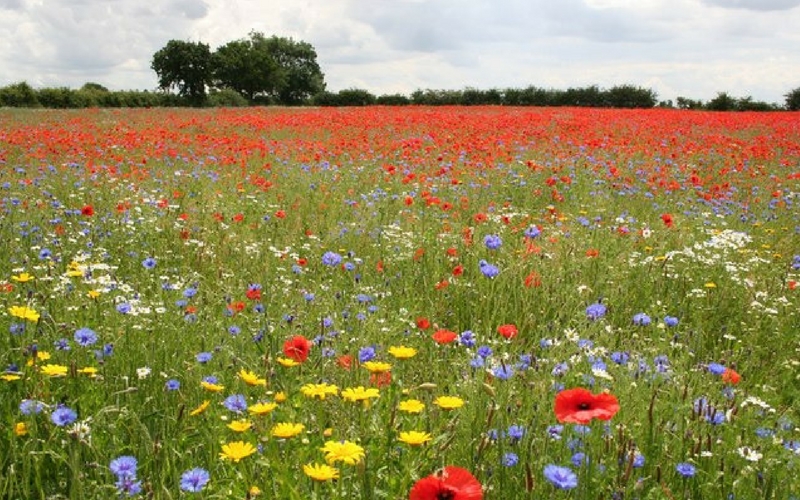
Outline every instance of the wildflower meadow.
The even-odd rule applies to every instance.
[[[476,107],[332,108],[0,110],[0,499],[206,498],[211,499],[787,499],[800,497],[800,204],[800,114],[791,112],[723,113],[699,111]]]

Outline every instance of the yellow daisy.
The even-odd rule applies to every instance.
[[[252,423],[247,420],[234,420],[226,426],[235,432],[244,432],[248,430],[252,427]]]
[[[49,364],[40,367],[41,372],[46,375],[53,377],[63,377],[67,375],[68,367],[63,365]]]
[[[408,413],[420,413],[425,407],[424,403],[418,400],[414,399],[408,399],[400,402],[398,406],[398,410]]]
[[[435,404],[441,408],[447,410],[458,409],[464,405],[464,400],[458,397],[454,396],[439,396],[434,400],[434,404]]]
[[[271,402],[260,402],[248,407],[248,412],[254,415],[262,416],[268,414],[274,410],[278,406],[277,403]]]
[[[281,365],[285,367],[291,367],[298,366],[302,363],[300,363],[294,360],[295,359],[279,357],[278,359],[277,357],[277,362]]]
[[[298,435],[306,428],[303,424],[295,423],[278,423],[272,428],[271,435],[274,437],[282,439],[288,439]]]
[[[281,403],[286,401],[287,399],[287,395],[282,391],[279,392],[274,395],[274,398],[277,403]]]
[[[314,480],[323,482],[339,478],[339,470],[326,464],[318,464],[307,464],[303,465],[303,472],[309,477]]]
[[[86,367],[77,370],[77,373],[82,374],[88,375],[90,377],[95,377],[98,371],[98,369],[94,367]]]
[[[92,299],[94,299],[98,298],[101,294],[101,292],[97,290],[91,290],[87,292],[87,296]]]
[[[366,456],[363,448],[357,444],[346,440],[344,441],[327,441],[321,450],[325,453],[325,458],[329,465],[336,462],[341,461],[351,465],[358,463]]]
[[[331,384],[321,383],[319,384],[305,384],[300,390],[302,394],[310,398],[318,398],[321,400],[325,400],[328,395],[338,395],[339,391],[338,387]]]
[[[404,346],[393,346],[388,349],[389,354],[393,356],[398,359],[406,359],[414,357],[417,353],[417,350],[413,348]]]
[[[243,369],[238,373],[239,378],[243,381],[250,386],[266,386],[266,378],[259,378],[254,372]]]
[[[34,280],[36,278],[35,277],[26,272],[23,272],[18,275],[14,276],[11,277],[12,281],[23,283]]]
[[[206,390],[212,392],[221,392],[225,388],[223,385],[219,384],[215,384],[205,381],[201,381],[201,386]]]
[[[33,309],[26,306],[12,306],[8,308],[8,313],[12,316],[23,319],[33,322],[37,322],[40,317],[39,313]]]
[[[378,388],[366,388],[362,386],[344,389],[341,394],[342,398],[348,401],[354,402],[367,401],[372,398],[378,398],[380,395]]]
[[[14,373],[5,373],[2,375],[0,375],[0,379],[8,382],[20,380],[22,378],[20,374]]]
[[[210,400],[206,400],[197,407],[190,412],[190,416],[195,416],[200,414],[204,412],[208,408],[210,404]]]
[[[17,436],[23,436],[28,434],[28,430],[27,426],[25,422],[17,422],[14,426],[14,434]]]
[[[404,443],[408,444],[412,446],[418,446],[432,440],[432,436],[428,433],[419,431],[409,431],[405,432],[401,432],[399,435],[398,440]]]
[[[222,446],[222,451],[219,455],[222,460],[231,460],[238,463],[240,460],[249,456],[256,452],[256,448],[249,442],[238,441],[229,443]]]
[[[375,361],[369,361],[362,363],[362,366],[372,373],[382,373],[387,372],[391,370],[391,364],[385,362]]]
[[[50,359],[51,357],[50,353],[46,351],[37,351],[35,357],[28,360],[26,364],[31,367],[34,363],[34,359],[37,361],[46,361]]]

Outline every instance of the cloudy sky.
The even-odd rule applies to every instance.
[[[90,80],[115,90],[156,88],[156,75],[150,68],[151,56],[171,39],[205,42],[213,49],[229,41],[246,37],[251,30],[307,41],[315,47],[330,91],[361,87],[377,94],[400,92],[407,95],[417,89],[497,88],[534,86],[559,89],[594,84],[604,87],[628,83],[657,90],[660,99],[674,99],[678,96],[707,100],[724,90],[737,97],[783,103],[785,93],[800,86],[800,0],[264,0],[0,0],[0,86],[24,80],[34,86],[67,86],[75,88]]]

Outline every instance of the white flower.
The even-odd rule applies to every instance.
[[[143,379],[147,378],[150,374],[152,370],[148,367],[143,367],[141,368],[137,368],[136,373],[137,371],[137,376],[139,379]]]
[[[756,450],[746,446],[738,448],[737,450],[740,456],[751,462],[757,462],[764,456]]]

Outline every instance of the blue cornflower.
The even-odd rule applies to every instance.
[[[619,365],[623,365],[627,363],[630,357],[629,352],[622,352],[618,351],[614,352],[610,355],[611,360],[615,363]]]
[[[483,275],[488,278],[492,278],[496,277],[499,273],[499,268],[494,265],[490,264],[486,260],[481,260],[479,263],[480,270]]]
[[[141,481],[137,481],[135,476],[120,476],[115,484],[120,495],[126,494],[129,497],[133,497],[141,493],[142,489],[142,485]]]
[[[760,438],[765,438],[772,437],[775,433],[776,432],[772,429],[761,427],[755,429],[755,434]]]
[[[507,437],[512,441],[516,442],[520,440],[524,437],[525,433],[525,427],[517,425],[510,425],[506,432]]]
[[[645,462],[645,458],[643,454],[636,452],[633,457],[632,466],[635,468],[640,468],[644,466]]]
[[[556,364],[553,368],[551,372],[552,375],[557,377],[562,376],[567,373],[567,372],[569,368],[567,363],[566,362],[563,362]]]
[[[512,377],[514,372],[511,366],[505,364],[495,367],[492,371],[492,375],[497,378],[501,380],[507,380]]]
[[[69,351],[70,349],[69,340],[65,338],[62,338],[54,342],[54,346],[56,350],[63,351]]]
[[[533,225],[524,231],[524,236],[531,239],[538,237],[541,233],[541,232],[537,226]]]
[[[118,478],[127,477],[135,478],[136,476],[138,462],[136,458],[132,456],[120,456],[110,462],[109,467],[112,473],[114,473]]]
[[[583,465],[589,465],[589,459],[587,455],[583,452],[578,452],[573,454],[571,458],[571,463],[576,467],[580,467]]]
[[[363,363],[369,361],[373,360],[376,356],[376,349],[372,346],[368,346],[360,349],[358,354],[359,362]]]
[[[187,299],[189,299],[193,297],[197,294],[197,288],[193,287],[189,287],[182,292],[183,297]]]
[[[97,342],[98,338],[97,334],[89,328],[84,327],[77,330],[74,335],[74,339],[80,346],[85,347],[90,346]]]
[[[717,411],[716,409],[711,409],[710,413],[706,415],[705,420],[709,423],[713,425],[720,425],[726,422],[726,417],[725,413],[721,411]]]
[[[473,331],[467,330],[460,334],[459,339],[460,344],[466,347],[475,347],[476,341]]]
[[[487,249],[494,250],[500,248],[502,245],[502,240],[499,236],[495,235],[487,235],[484,239],[484,243]]]
[[[77,413],[72,409],[68,407],[64,406],[60,406],[51,413],[51,421],[56,425],[62,427],[70,424],[77,420]]]
[[[633,316],[633,323],[638,326],[646,326],[651,324],[651,318],[645,313],[638,313]]]
[[[122,314],[126,314],[130,312],[131,308],[131,304],[127,303],[124,302],[117,305],[116,308],[117,311]]]
[[[231,325],[228,329],[229,334],[233,336],[238,336],[241,332],[241,328],[235,325]]]
[[[796,440],[788,440],[783,443],[784,448],[794,453],[795,454],[800,454],[800,441]]]
[[[42,248],[39,253],[39,258],[43,260],[51,258],[52,254],[51,250],[47,248]]]
[[[41,413],[45,406],[42,402],[35,400],[25,399],[21,401],[19,406],[20,412],[24,415],[28,415]]]
[[[691,478],[696,474],[696,470],[695,466],[689,463],[683,462],[676,465],[676,471],[682,476],[686,478]]]
[[[508,452],[503,455],[502,462],[504,466],[509,467],[515,466],[519,462],[519,458],[517,454],[512,452]]]
[[[676,317],[670,316],[665,316],[664,318],[664,322],[666,326],[671,327],[678,325],[679,321],[680,320]]]
[[[362,303],[368,303],[372,301],[372,297],[366,294],[357,294],[356,297],[357,302]]]
[[[180,382],[175,379],[171,379],[167,381],[165,385],[165,389],[169,391],[174,391],[180,389]]]
[[[150,270],[156,267],[157,262],[155,258],[151,257],[148,257],[142,261],[142,266],[149,270]]]
[[[707,367],[708,371],[714,375],[718,375],[718,376],[722,375],[725,371],[725,366],[721,364],[717,363],[709,363]]]
[[[196,355],[196,360],[200,363],[206,363],[212,359],[213,355],[212,353],[208,352],[202,352]]]
[[[668,357],[665,355],[659,355],[654,358],[653,362],[656,370],[656,371],[662,373],[669,371],[670,363]]]
[[[479,356],[483,358],[487,358],[490,357],[493,353],[492,349],[488,346],[483,345],[485,346],[480,346],[477,350],[478,357]]]
[[[601,318],[605,315],[607,310],[606,306],[599,302],[590,305],[587,307],[585,312],[588,319],[593,321]]]
[[[578,486],[578,479],[576,474],[569,468],[551,464],[544,467],[544,475],[547,480],[557,488],[566,490],[574,488]]]
[[[557,424],[555,425],[551,425],[547,427],[547,432],[550,438],[556,440],[561,440],[561,435],[564,429],[564,425]]]
[[[180,488],[184,491],[193,493],[202,491],[205,486],[210,480],[210,476],[208,471],[202,468],[193,468],[183,473],[181,476]]]
[[[19,335],[23,334],[26,330],[25,324],[21,323],[11,323],[9,327],[9,330],[11,334],[15,335]]]
[[[340,264],[342,260],[342,256],[337,253],[330,251],[323,253],[322,260],[322,264],[328,266],[332,267],[336,266]]]
[[[230,396],[229,396],[224,400],[223,404],[227,409],[236,413],[241,413],[247,410],[248,406],[244,395],[240,394],[235,394]]]
[[[485,364],[484,358],[483,358],[479,356],[475,356],[470,362],[470,366],[473,368],[482,368]]]

